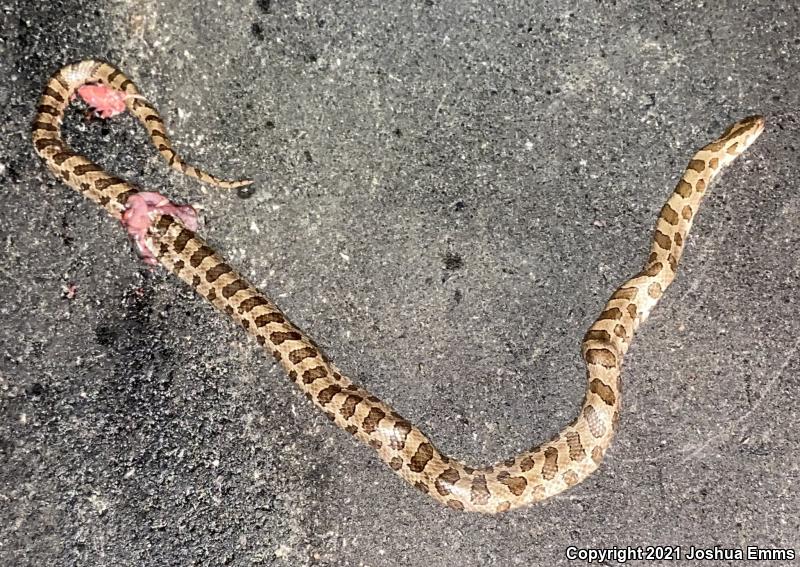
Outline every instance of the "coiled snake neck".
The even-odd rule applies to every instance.
[[[91,84],[101,89],[102,94],[114,94],[143,123],[156,147],[171,166],[202,181],[222,187],[239,187],[251,181],[224,181],[183,162],[173,149],[157,111],[120,70],[105,62],[89,60],[65,66],[50,78],[42,95],[33,126],[32,138],[36,151],[58,178],[125,223],[148,261],[156,261],[190,285],[199,294],[249,332],[274,357],[300,389],[332,422],[375,450],[380,458],[398,475],[435,500],[457,510],[497,513],[549,498],[584,480],[601,462],[617,427],[620,407],[620,367],[635,332],[673,280],[689,231],[705,193],[716,174],[750,146],[764,129],[764,118],[754,115],[733,124],[719,138],[697,151],[659,214],[649,254],[642,270],[618,287],[586,333],[581,348],[587,371],[587,388],[578,416],[552,439],[506,460],[476,469],[441,453],[421,430],[375,396],[354,383],[336,368],[305,333],[292,324],[276,305],[228,264],[186,224],[193,225],[193,214],[154,193],[141,193],[130,183],[112,175],[65,145],[60,132],[63,113],[77,90]]]

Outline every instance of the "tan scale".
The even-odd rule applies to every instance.
[[[644,269],[616,290],[584,337],[581,348],[587,371],[587,390],[578,416],[551,440],[511,458],[482,468],[474,468],[440,453],[424,433],[389,406],[344,376],[306,335],[292,324],[275,304],[243,278],[197,235],[172,216],[155,214],[146,245],[161,263],[214,305],[244,327],[281,364],[291,379],[335,424],[375,450],[394,472],[432,498],[457,510],[497,513],[546,499],[582,481],[597,468],[609,446],[619,419],[621,390],[620,369],[635,330],[647,317],[673,279],[686,239],[706,189],[718,171],[747,149],[763,131],[764,118],[753,115],[734,124],[719,138],[696,153],[658,218],[650,252]],[[106,209],[114,218],[120,219],[129,197],[138,191],[133,185],[112,175],[66,146],[60,135],[61,119],[73,93],[83,84],[102,83],[127,94],[126,106],[143,123],[155,145],[173,168],[203,181],[227,188],[250,184],[250,180],[224,181],[184,163],[173,150],[159,114],[124,74],[106,62],[84,61],[61,68],[47,83],[33,126],[33,142],[37,152],[57,177]]]

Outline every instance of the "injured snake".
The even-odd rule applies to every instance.
[[[616,290],[585,335],[581,348],[587,371],[587,389],[578,416],[550,440],[516,456],[482,468],[474,468],[441,453],[420,429],[340,372],[305,333],[293,325],[277,306],[243,277],[194,232],[197,223],[192,208],[176,206],[157,193],[141,193],[131,183],[110,174],[67,146],[60,134],[64,111],[77,93],[107,118],[126,109],[142,122],[162,156],[177,170],[213,185],[230,188],[248,185],[251,180],[225,181],[185,163],[172,148],[157,111],[120,70],[105,62],[89,60],[65,66],[50,77],[39,104],[32,130],[34,148],[57,178],[98,204],[127,227],[145,260],[153,265],[157,261],[244,328],[271,353],[306,396],[337,425],[374,449],[392,470],[421,491],[455,510],[497,513],[546,499],[584,480],[599,466],[617,427],[620,405],[620,368],[637,326],[644,321],[674,278],[685,243],[702,198],[715,175],[749,147],[764,129],[764,118],[754,115],[733,124],[717,139],[696,152],[658,217],[650,252],[643,269]]]

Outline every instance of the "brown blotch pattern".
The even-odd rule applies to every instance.
[[[42,130],[50,132],[56,132],[60,129],[54,124],[43,122],[38,121],[33,123],[32,127],[36,130]]]
[[[164,233],[170,229],[175,223],[174,219],[168,215],[162,215],[157,219],[155,226],[157,232]],[[183,230],[189,231],[181,227],[180,230],[179,228],[181,234]],[[132,193],[136,193],[136,191],[132,191]]]
[[[395,422],[392,432],[390,442],[390,446],[395,450],[402,450],[405,446],[408,434],[412,431],[412,426],[409,422],[403,419],[400,419]]]
[[[93,163],[88,163],[80,165],[73,168],[73,173],[77,176],[82,176],[88,173],[93,172],[102,172],[104,171],[100,166]]]
[[[281,324],[285,322],[284,318],[281,314],[274,312],[270,312],[265,314],[260,315],[254,319],[255,324],[259,327],[263,327],[271,323],[277,323]]]
[[[225,263],[221,263],[209,269],[206,273],[206,280],[208,283],[212,283],[219,279],[223,274],[233,271],[232,267]],[[241,313],[241,309],[239,312]]]
[[[55,107],[51,105],[45,104],[40,104],[37,108],[37,114],[48,114],[55,117],[59,115],[60,111]]]
[[[524,492],[527,486],[527,481],[524,477],[518,476],[511,476],[500,481],[502,483],[507,486],[511,493],[517,496],[521,496]]]
[[[552,480],[558,472],[558,450],[552,447],[545,450],[545,459],[542,470],[542,477],[546,480]]]
[[[283,331],[274,331],[269,336],[271,341],[276,345],[280,345],[284,342],[288,340],[300,340],[301,336],[299,332],[295,331],[281,332]]]
[[[422,442],[408,464],[408,468],[412,471],[418,473],[422,472],[433,456],[433,447],[430,443]]]
[[[681,178],[678,184],[675,191],[677,193],[684,198],[688,198],[692,195],[693,190],[690,184]]]
[[[227,299],[233,296],[237,293],[244,290],[249,288],[249,286],[243,279],[237,279],[223,287],[222,291],[222,295]]]
[[[193,253],[189,260],[191,266],[196,268],[208,257],[214,255],[214,250],[206,245],[202,245],[198,250]]]
[[[318,353],[315,348],[308,346],[295,350],[289,353],[289,359],[292,363],[297,364],[304,360],[308,358],[312,358],[316,357]]]
[[[104,191],[110,187],[122,184],[128,183],[119,178],[111,176],[107,177],[99,178],[95,180],[93,184],[95,189],[99,191]]]
[[[56,100],[59,104],[65,102],[65,100],[61,94],[49,86],[45,88],[44,94]]]
[[[612,299],[618,299],[633,300],[636,296],[638,292],[637,288],[633,287],[627,288],[621,288],[615,291],[612,296]]]
[[[35,147],[39,152],[43,152],[47,148],[51,146],[55,146],[61,149],[62,144],[59,140],[51,138],[42,138],[35,141]]]
[[[317,396],[317,400],[320,405],[324,406],[331,402],[335,395],[341,392],[341,387],[335,384],[327,387],[319,392]]]
[[[372,407],[369,412],[362,424],[362,428],[366,433],[370,434],[374,432],[377,428],[379,423],[386,415],[382,410],[376,407]]]
[[[606,348],[592,348],[587,350],[584,357],[586,362],[589,364],[596,364],[608,368],[616,368],[617,362],[615,354]]]
[[[447,501],[446,505],[452,509],[459,511],[463,511],[464,510],[464,506],[460,501],[454,500],[451,500],[453,499]]]
[[[74,152],[68,151],[62,151],[53,155],[51,159],[55,164],[60,166],[67,160],[71,157],[75,156]]]
[[[590,391],[600,397],[604,403],[610,406],[616,404],[616,397],[613,389],[604,383],[599,379],[595,378],[590,383]]]
[[[440,495],[445,496],[451,493],[452,486],[460,479],[460,475],[457,470],[451,467],[442,472],[437,478],[435,482],[436,488]]]
[[[483,505],[487,504],[491,495],[490,491],[488,489],[485,476],[481,475],[476,475],[473,479],[471,487],[471,502],[477,505]]]
[[[647,276],[651,277],[655,277],[663,268],[663,264],[660,262],[655,262],[648,265],[642,273]]]
[[[307,370],[303,372],[302,376],[304,384],[312,384],[315,380],[323,378],[327,376],[328,372],[325,366],[318,366]],[[340,388],[339,385],[335,387]]]
[[[187,229],[183,228],[175,239],[173,244],[175,252],[178,254],[182,253],[188,243],[193,239],[194,233]],[[168,225],[161,230],[165,230],[168,226],[172,224],[172,221],[165,216],[161,218],[162,220],[170,223]]]
[[[671,207],[669,203],[667,203],[662,207],[660,215],[663,219],[671,225],[676,225],[679,221],[679,216],[677,212]]]
[[[692,159],[688,164],[688,168],[697,172],[697,173],[701,173],[705,169],[706,165],[704,161],[696,159]]]
[[[534,459],[529,455],[525,455],[520,462],[520,469],[523,473],[529,471],[534,468],[535,464]]]
[[[671,239],[665,234],[658,230],[656,230],[654,234],[654,241],[657,243],[659,247],[665,250],[670,250],[672,243]]]
[[[51,156],[59,151],[62,151],[66,148],[59,138],[43,136],[41,131],[36,134],[40,136],[34,143],[36,150],[41,154],[50,147],[53,150],[48,154]]]
[[[610,334],[604,330],[600,330],[590,329],[584,337],[584,341],[591,341],[610,342],[611,338]]]
[[[675,272],[677,268],[677,259],[671,252],[668,257],[668,261],[670,265],[671,271]]]
[[[350,419],[355,413],[357,406],[364,400],[361,396],[357,394],[349,394],[346,399],[340,410],[340,412],[345,419]]]
[[[598,318],[598,320],[617,320],[622,317],[622,313],[619,308],[613,307],[614,308],[607,309],[602,312]]]
[[[103,71],[108,71],[108,68],[114,69],[108,74],[106,81],[108,82],[108,84],[113,86],[114,81],[119,77],[122,76],[122,72],[118,69],[114,68],[109,65],[103,64],[100,70]]]
[[[574,461],[579,461],[585,458],[585,451],[578,433],[573,431],[566,432],[566,440],[569,450],[570,459]]]

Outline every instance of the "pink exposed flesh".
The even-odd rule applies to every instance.
[[[88,84],[80,87],[77,91],[78,95],[93,109],[95,114],[104,119],[110,118],[125,111],[126,107],[125,101],[127,95],[120,91],[115,90],[105,85],[99,84]]]
[[[74,299],[77,293],[78,287],[74,282],[69,282],[64,286],[63,291],[63,297],[70,300]]]
[[[128,198],[121,221],[133,241],[140,256],[147,265],[157,265],[157,261],[151,250],[147,247],[145,239],[156,215],[169,215],[178,219],[190,230],[196,231],[198,227],[197,213],[193,207],[186,205],[176,205],[164,196],[156,192],[138,192]]]
[[[182,206],[174,204],[166,197],[156,192],[139,192],[128,198],[121,221],[134,243],[138,253],[147,265],[158,265],[157,260],[146,244],[145,240],[155,215],[169,215],[178,219],[191,230],[195,231],[198,227],[197,214],[193,207],[186,205]],[[101,84],[84,85],[77,90],[78,95],[93,109],[95,114],[105,120],[125,111],[126,94]]]

